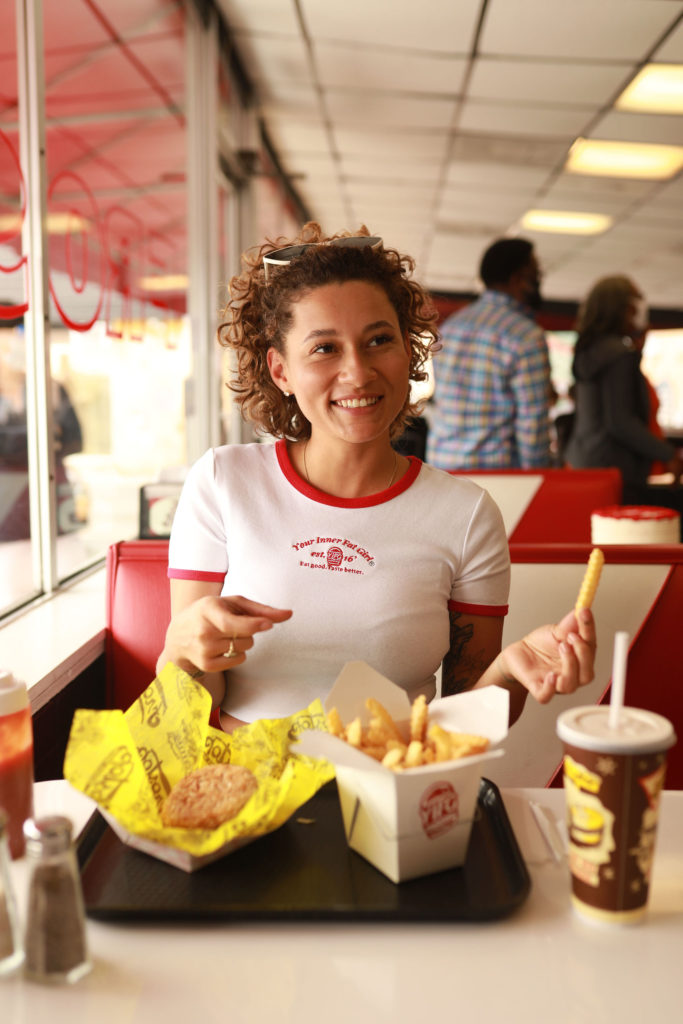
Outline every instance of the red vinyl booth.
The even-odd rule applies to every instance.
[[[556,468],[531,470],[453,470],[454,474],[475,477],[516,475],[541,475],[544,479],[509,537],[510,543],[591,543],[591,513],[598,508],[621,503],[622,493],[622,478],[617,468],[593,469],[566,469]]]
[[[154,678],[156,659],[162,648],[170,614],[169,582],[166,576],[168,541],[134,540],[115,544],[109,550],[107,558],[107,611],[106,658],[108,707],[126,709]],[[683,545],[662,546],[656,545],[630,546],[604,546],[606,562],[631,566],[635,572],[633,585],[637,586],[637,567],[654,563],[664,568],[664,582],[631,644],[628,666],[626,695],[627,703],[663,714],[673,722],[679,741],[670,752],[666,788],[683,788],[683,672],[680,643],[683,602]],[[510,544],[513,571],[524,563],[550,565],[576,563],[579,579],[592,548],[590,544]],[[608,683],[597,692],[599,703],[610,700]],[[548,785],[562,784],[557,767],[552,773]],[[562,710],[559,697],[556,710]]]
[[[107,703],[110,708],[127,709],[155,677],[157,657],[163,648],[166,630],[170,619],[170,602],[169,581],[167,577],[168,542],[164,540],[134,540],[116,543],[108,549],[106,568],[106,661]]]

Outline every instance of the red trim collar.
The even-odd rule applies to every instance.
[[[341,508],[359,508],[370,507],[382,504],[401,494],[411,486],[417,477],[422,466],[422,461],[414,456],[407,456],[410,462],[410,466],[404,476],[391,487],[375,494],[354,498],[343,498],[328,494],[315,488],[300,477],[292,465],[285,440],[280,438],[275,444],[276,456],[283,474],[291,485],[303,495],[309,499],[325,505]]]

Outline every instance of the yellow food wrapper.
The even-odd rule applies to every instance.
[[[335,776],[331,763],[290,752],[290,744],[308,729],[326,729],[325,713],[319,700],[288,718],[255,721],[228,734],[208,725],[212,699],[204,687],[171,662],[126,711],[77,709],[74,716],[64,762],[64,777],[77,789],[96,801],[101,811],[123,840],[189,871],[279,827],[325,783]],[[162,825],[161,806],[173,786],[192,770],[206,764],[230,762],[248,767],[258,779],[258,789],[237,816],[214,830],[172,828]]]

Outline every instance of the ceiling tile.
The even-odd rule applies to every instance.
[[[344,41],[361,45],[373,40],[383,47],[402,47],[414,50],[439,51],[449,50],[461,54],[468,53],[473,39],[480,8],[480,0],[460,0],[456,3],[444,4],[442,0],[420,0],[419,4],[404,4],[398,13],[395,0],[346,0],[342,3],[329,3],[325,0],[300,0],[304,20],[308,31],[319,41]]]
[[[536,106],[529,104],[500,102],[496,103],[475,100],[465,102],[458,122],[459,128],[465,131],[559,138],[567,138],[569,143],[580,134],[590,119],[590,113],[582,108]]]
[[[597,176],[562,173],[552,183],[553,190],[561,194],[592,197],[599,197],[605,195],[619,197],[628,202],[644,198],[653,188],[653,182],[644,180],[621,178],[615,179]]]
[[[573,0],[493,0],[487,7],[479,51],[482,56],[514,54],[547,58],[574,58],[605,62],[611,60],[638,60],[645,49],[653,46],[664,30],[675,22],[682,5],[665,0]]]
[[[270,136],[276,148],[286,153],[294,151],[300,153],[309,152],[327,153],[329,149],[328,138],[325,127],[321,119],[300,119],[292,116],[279,113],[277,117],[267,118],[267,124]]]
[[[596,122],[588,136],[597,139],[662,144],[683,145],[683,117],[675,115],[632,113],[612,110]]]
[[[306,85],[310,92],[313,82],[305,44],[302,37],[259,35],[243,37],[244,49],[249,59],[249,75],[259,88],[261,94],[270,95],[279,87],[291,84]]]
[[[412,130],[395,129],[390,131],[336,124],[333,130],[334,137],[340,150],[344,155],[361,156],[368,160],[376,158],[402,160],[403,158],[430,163],[439,162],[445,158],[448,147],[448,138],[441,132],[431,131],[423,132]]]
[[[634,67],[632,62],[611,64],[576,62],[512,60],[479,58],[475,61],[468,89],[468,95],[474,98],[564,105],[578,107],[584,104],[592,108],[599,107],[608,102],[623,83]]]
[[[387,94],[368,94],[365,90],[351,91],[326,90],[327,108],[333,121],[355,125],[374,125],[378,128],[394,127],[447,129],[451,124],[455,110],[455,103],[451,100],[417,98],[404,96],[396,97]]]
[[[538,138],[525,138],[502,134],[494,135],[476,134],[459,131],[454,140],[450,153],[451,159],[458,161],[469,161],[486,163],[495,162],[500,166],[502,176],[508,164],[551,169],[567,154],[567,144],[565,140]]]
[[[406,156],[398,159],[390,153],[374,150],[371,155],[341,155],[341,166],[343,174],[350,177],[363,177],[369,180],[375,180],[410,183],[430,182],[435,183],[439,181],[441,173],[440,161],[430,162],[411,160],[407,151]]]
[[[683,63],[683,22],[681,22],[672,31],[659,49],[656,50],[653,56],[653,60],[657,62],[668,63]]]
[[[300,33],[295,4],[289,0],[239,0],[216,0],[217,7],[222,11],[228,24],[237,32],[263,33],[266,28],[269,33],[279,33],[299,36]]]
[[[526,192],[538,190],[548,179],[548,168],[506,164],[503,168],[499,162],[484,163],[464,161],[454,161],[449,164],[446,181],[447,187],[483,187],[489,190],[493,188],[501,192]]]
[[[412,53],[375,46],[367,49],[340,44],[318,43],[313,47],[319,81],[325,87],[332,88],[375,89],[381,91],[400,91],[406,94],[420,94],[427,93],[453,96],[462,92],[464,75],[467,64],[466,58],[444,53]]]

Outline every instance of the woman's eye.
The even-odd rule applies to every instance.
[[[386,334],[378,335],[371,338],[370,345],[376,346],[380,346],[389,343],[393,340],[393,336]]]
[[[331,353],[334,349],[333,344],[329,342],[325,342],[317,345],[312,349],[312,354],[327,354]]]

